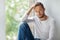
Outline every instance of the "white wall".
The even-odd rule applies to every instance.
[[[60,0],[38,0],[39,1],[43,3],[46,9],[46,13],[48,13],[48,15],[53,17],[55,20],[55,24],[56,28],[55,26],[56,29],[55,38],[56,36],[55,40],[60,40]],[[37,1],[37,0],[35,1],[36,3]]]
[[[4,0],[0,0],[0,40],[5,40],[5,13],[4,10],[5,12],[4,7],[5,7],[4,4]]]

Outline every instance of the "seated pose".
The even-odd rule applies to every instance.
[[[23,17],[22,19],[22,23],[20,24],[18,36],[18,40],[53,40],[54,34],[54,30],[55,28],[54,23],[54,19],[51,17],[46,15],[45,13],[45,9],[42,3],[38,2],[32,6]],[[34,34],[32,34],[32,30],[31,32],[29,25],[28,24],[28,22],[34,22],[34,29],[33,27],[34,31]],[[35,13],[35,16],[29,17],[29,13],[30,14],[33,9]]]

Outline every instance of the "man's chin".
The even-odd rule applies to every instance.
[[[45,16],[39,16],[39,18],[43,18]]]
[[[39,18],[43,18],[41,17],[39,16]]]

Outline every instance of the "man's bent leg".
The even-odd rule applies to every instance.
[[[34,38],[30,29],[28,24],[25,22],[23,22],[20,26],[18,37],[18,40],[34,40]]]

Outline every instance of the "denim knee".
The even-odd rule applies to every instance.
[[[27,22],[21,22],[20,27],[20,29],[24,29],[23,30],[27,28],[28,28],[29,24],[28,26]]]

